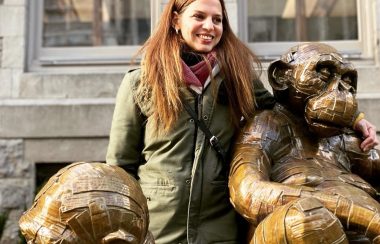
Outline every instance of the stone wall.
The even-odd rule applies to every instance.
[[[36,165],[41,165],[55,163],[68,163],[76,161],[104,161],[115,96],[125,70],[111,71],[106,72],[95,70],[90,73],[79,70],[64,72],[27,72],[25,66],[26,44],[27,40],[26,29],[28,3],[36,0],[0,0],[0,215],[5,213],[8,217],[0,243],[18,243],[18,220],[23,210],[31,205],[34,196],[36,173]],[[367,118],[374,123],[380,130],[380,68],[377,62],[373,64],[358,67],[360,81],[358,94],[361,110],[367,113]],[[236,0],[226,0],[228,7],[233,27],[237,29],[236,6]],[[376,0],[377,20],[378,25],[377,31],[380,35],[380,0]]]
[[[31,162],[25,160],[24,155],[24,141],[22,137],[18,138],[5,138],[0,135],[0,215],[7,216],[2,236],[0,238],[0,243],[18,243],[19,238],[18,220],[24,210],[32,201],[33,196],[32,192],[34,187],[34,175],[33,166]],[[26,0],[0,0],[0,100],[8,98],[17,98],[19,79],[24,70],[25,50],[25,28],[26,6]],[[4,120],[13,114],[0,114],[0,131],[5,130]]]

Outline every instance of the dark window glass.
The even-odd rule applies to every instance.
[[[312,41],[345,40],[358,40],[358,24],[356,0],[248,0],[248,41],[253,42]]]
[[[131,45],[140,45],[149,37],[151,25],[150,14],[150,0],[44,0],[43,29],[43,47],[63,47],[86,46],[108,46]]]

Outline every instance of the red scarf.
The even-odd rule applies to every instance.
[[[207,79],[210,75],[210,71],[207,64],[205,60],[201,61],[193,66],[188,66],[182,59],[182,68],[183,68],[185,84],[189,86],[193,85],[199,87],[203,87]],[[212,68],[215,66],[216,62],[215,52],[209,52],[211,53],[207,54],[207,58]]]

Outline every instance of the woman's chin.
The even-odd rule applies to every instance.
[[[211,46],[196,46],[194,47],[191,48],[196,52],[201,53],[208,53],[212,51],[213,49],[213,47]]]

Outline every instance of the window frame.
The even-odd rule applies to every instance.
[[[42,47],[43,15],[43,0],[35,0],[29,2],[28,15],[29,22],[28,27],[28,48],[27,69],[30,71],[36,71],[48,69],[63,68],[71,68],[80,66],[82,68],[86,66],[120,66],[124,66],[132,63],[134,56],[142,45],[114,46],[109,46],[73,47]],[[157,0],[150,0],[151,9],[150,13],[151,31],[154,26],[155,20],[157,17]],[[135,61],[139,61],[137,58]]]
[[[375,0],[356,0],[358,11],[358,40],[334,41],[323,41],[323,42],[331,45],[338,49],[346,58],[357,60],[374,60],[375,40],[375,36],[376,31],[375,26]],[[248,4],[247,0],[238,0],[238,21],[239,37],[259,56],[260,60],[272,60],[277,58],[288,49],[300,42],[268,42],[256,43],[248,42],[248,19],[247,6]]]
[[[28,38],[28,50],[26,63],[27,71],[66,70],[81,70],[85,69],[96,70],[109,70],[111,65],[113,70],[125,70],[126,65],[138,65],[139,59],[132,63],[132,59],[141,45],[127,46],[83,47],[51,48],[46,48],[42,47],[43,10],[43,0],[29,1],[28,10],[29,20],[27,32]],[[364,63],[365,62],[371,63],[374,61],[376,46],[376,35],[377,31],[375,25],[376,0],[356,0],[358,9],[358,21],[359,39],[351,41],[326,41],[325,43],[329,44],[335,47],[347,58]],[[236,14],[236,19],[232,16],[230,16],[232,26],[241,40],[247,44],[259,57],[263,62],[270,61],[277,58],[288,49],[299,42],[274,42],[252,43],[247,42],[248,31],[247,18],[247,0],[225,0],[226,4],[230,5],[229,14]],[[150,0],[151,8],[151,32],[152,32],[168,0]]]

